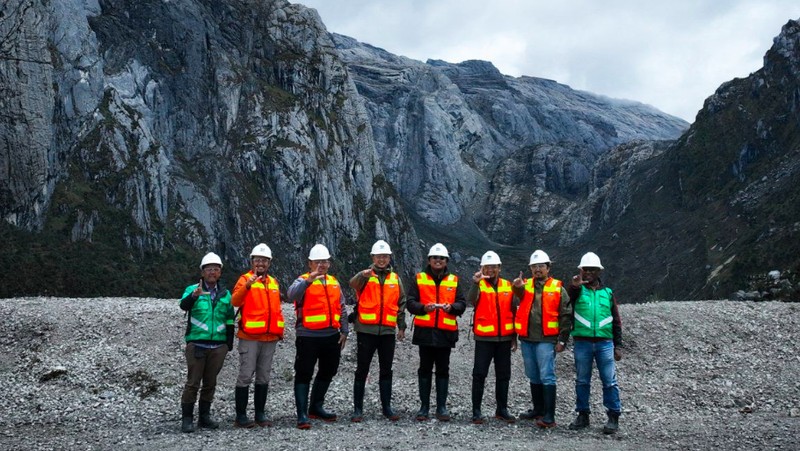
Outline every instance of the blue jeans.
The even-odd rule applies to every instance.
[[[621,413],[619,390],[617,383],[614,356],[614,346],[612,340],[605,340],[597,342],[574,340],[574,356],[576,372],[576,412],[591,412],[589,403],[593,360],[596,364],[603,387],[603,404],[608,412]]]
[[[532,384],[556,385],[555,364],[555,344],[547,342],[531,342],[520,339],[521,349],[526,375]]]

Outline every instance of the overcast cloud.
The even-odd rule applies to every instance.
[[[525,75],[552,79],[575,88],[612,97],[640,101],[691,122],[707,97],[724,81],[747,76],[762,67],[764,55],[787,20],[800,18],[800,0],[673,0],[667,1],[603,0],[304,0],[296,2],[316,9],[329,31],[346,35],[396,54],[419,60],[439,59],[454,63],[470,59],[490,60],[503,74],[515,76]]]

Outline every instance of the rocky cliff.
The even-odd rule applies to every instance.
[[[210,249],[222,254],[230,278],[247,265],[247,252],[259,241],[270,243],[276,256],[273,270],[285,282],[303,270],[307,249],[317,241],[330,246],[340,278],[366,265],[369,246],[377,237],[395,245],[395,263],[406,275],[418,269],[430,244],[440,240],[451,248],[453,265],[465,275],[474,269],[476,257],[490,247],[500,251],[512,273],[524,267],[532,248],[542,247],[557,255],[564,277],[579,254],[591,247],[614,262],[611,281],[634,285],[632,301],[659,291],[642,276],[640,263],[673,261],[670,225],[683,216],[698,222],[686,230],[686,254],[696,260],[696,286],[676,288],[663,296],[679,298],[702,285],[717,259],[708,258],[697,207],[709,188],[698,182],[716,180],[695,167],[716,174],[731,171],[731,184],[749,183],[747,189],[715,191],[716,204],[752,215],[763,192],[783,193],[760,179],[759,160],[783,155],[797,131],[786,126],[797,118],[790,102],[769,118],[752,112],[740,131],[755,125],[752,144],[737,135],[725,137],[738,156],[709,159],[705,151],[728,155],[704,144],[714,141],[743,95],[764,110],[790,92],[798,72],[783,63],[796,47],[796,39],[786,28],[769,55],[760,81],[731,82],[711,98],[692,129],[681,137],[688,124],[648,106],[577,91],[548,79],[504,76],[487,62],[413,61],[326,31],[315,11],[280,0],[179,0],[167,2],[156,0],[11,0],[3,4],[5,18],[0,25],[0,230],[7,249],[0,261],[14,270],[0,280],[0,296],[34,293],[163,295],[193,276],[197,260]],[[647,205],[651,197],[674,207],[666,217],[658,202]],[[791,186],[793,172],[783,166],[784,186]],[[655,249],[650,260],[641,258],[648,246]],[[649,187],[664,176],[664,188]]]

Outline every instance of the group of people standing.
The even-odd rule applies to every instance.
[[[447,407],[450,355],[458,340],[458,319],[466,310],[468,301],[473,307],[472,331],[476,342],[472,378],[472,423],[486,422],[481,407],[488,371],[493,361],[495,372],[496,418],[511,423],[517,420],[508,410],[508,394],[511,375],[511,353],[520,347],[531,393],[531,408],[519,416],[543,428],[555,428],[556,386],[555,357],[565,350],[570,336],[574,339],[576,416],[569,429],[582,429],[590,426],[590,392],[592,367],[595,362],[603,385],[603,402],[608,419],[602,431],[608,435],[617,432],[621,406],[614,362],[621,359],[621,323],[613,291],[601,282],[602,265],[598,256],[590,251],[581,258],[578,273],[566,284],[550,276],[551,262],[545,251],[537,250],[530,256],[530,278],[521,273],[512,281],[500,277],[502,261],[495,251],[485,252],[466,297],[458,276],[448,270],[449,252],[440,242],[429,249],[426,267],[415,275],[407,290],[391,265],[392,250],[387,242],[379,239],[371,248],[371,265],[353,276],[348,283],[357,295],[357,304],[351,316],[357,339],[356,369],[353,385],[353,423],[364,420],[363,403],[368,372],[376,351],[379,364],[378,383],[383,416],[394,422],[400,418],[392,407],[392,365],[397,340],[405,339],[406,310],[413,315],[413,344],[419,347],[418,389],[421,406],[414,417],[420,422],[434,417],[442,422],[451,420]],[[232,293],[219,285],[223,261],[212,252],[201,259],[201,281],[186,288],[179,306],[187,313],[186,340],[187,381],[182,396],[182,432],[194,432],[194,406],[199,394],[198,428],[218,428],[209,411],[226,352],[233,350],[234,333],[238,338],[239,368],[235,391],[235,427],[271,426],[265,410],[272,364],[278,340],[282,340],[285,327],[278,281],[268,273],[273,256],[269,247],[261,242],[250,254],[251,269],[239,277]],[[308,271],[296,278],[286,292],[296,311],[296,342],[294,390],[298,429],[310,429],[312,420],[337,421],[337,415],[324,408],[325,397],[337,369],[350,331],[345,301],[339,281],[329,273],[331,256],[326,246],[317,243],[308,254]],[[248,416],[249,391],[254,378],[254,418]],[[436,407],[432,416],[429,402],[435,381]]]

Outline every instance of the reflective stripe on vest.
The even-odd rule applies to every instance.
[[[513,295],[511,285],[508,280],[500,278],[497,285],[497,290],[483,279],[479,283],[480,296],[474,310],[473,331],[476,336],[506,336],[514,334],[514,318],[512,312]]]
[[[378,324],[390,327],[396,327],[397,321],[398,306],[400,295],[400,288],[398,275],[392,271],[387,275],[382,285],[374,270],[362,290],[358,295],[358,319],[360,323],[367,325],[373,325]]]
[[[285,325],[280,302],[280,294],[278,282],[274,277],[266,275],[266,284],[260,281],[252,283],[250,289],[246,292],[240,312],[241,316],[240,327],[243,332],[250,335],[270,334],[279,336],[283,336]],[[244,274],[240,279],[248,279],[255,274],[251,271]]]
[[[451,304],[455,302],[458,282],[458,276],[449,273],[437,286],[436,282],[425,272],[421,272],[416,275],[416,281],[419,293],[419,300],[423,305],[434,304]],[[449,331],[457,331],[457,320],[455,315],[449,314],[441,309],[436,309],[432,312],[428,312],[422,315],[415,316],[414,321],[414,326],[436,328]]]
[[[341,291],[337,278],[326,274],[324,285],[320,279],[315,280],[306,288],[301,315],[302,325],[309,329],[317,329],[332,328],[339,329],[341,314]],[[309,272],[299,277],[305,280],[309,278]]]
[[[558,319],[561,297],[562,281],[550,277],[544,283],[542,291],[541,304],[542,332],[544,336],[551,336],[558,335],[559,331],[559,324]],[[525,286],[525,293],[516,313],[514,324],[515,330],[520,337],[527,337],[529,329],[529,321],[535,297],[535,288],[534,279],[529,279]]]
[[[613,293],[611,289],[607,287],[596,290],[583,286],[580,295],[575,302],[574,313],[574,324],[572,335],[576,337],[603,338],[613,338],[613,317],[612,313],[613,299]]]

